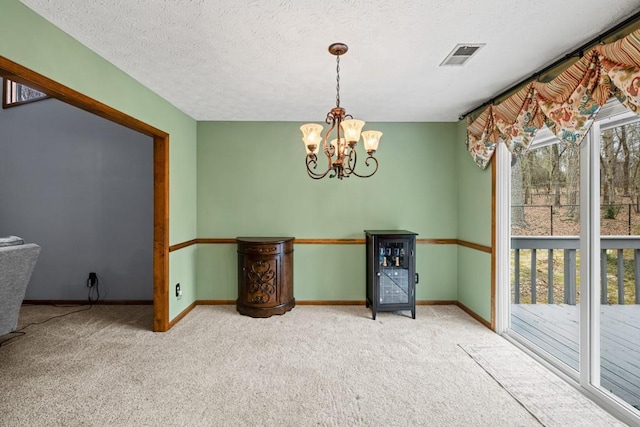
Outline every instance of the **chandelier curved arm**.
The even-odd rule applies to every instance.
[[[327,114],[326,123],[334,126],[336,121],[339,123],[345,120],[353,119],[353,116],[350,114],[346,114],[346,111],[342,108],[336,107]]]
[[[371,173],[363,175],[359,174],[355,171],[357,156],[354,149],[349,154],[349,173],[361,178],[366,178],[370,177],[376,173],[378,169],[378,162],[376,158],[371,154],[365,159],[365,163],[366,167],[371,168],[369,167],[375,166],[374,170]],[[371,161],[373,161],[373,165],[370,164]],[[353,163],[352,160],[352,154],[353,156]]]
[[[312,170],[317,168],[317,157],[308,155],[306,158],[306,167],[309,178],[310,177],[313,179],[321,179],[325,177],[332,169],[330,166],[324,173],[317,173]]]
[[[357,156],[357,154],[354,149],[350,149],[348,154],[346,157],[346,164],[344,168],[344,172],[348,175],[352,174],[356,166]]]
[[[336,122],[340,123],[340,118],[338,109],[334,108],[328,113],[327,114],[325,121],[330,127],[325,134],[324,140],[325,142],[326,143],[330,134],[331,134],[333,130],[336,126]]]

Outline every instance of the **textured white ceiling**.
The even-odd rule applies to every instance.
[[[328,53],[327,47],[338,40],[349,45],[349,52],[341,58],[341,105],[355,117],[370,121],[456,121],[459,116],[601,33],[640,9],[639,0],[450,0],[442,1],[396,0],[92,0],[20,0],[26,5],[189,115],[198,120],[321,121],[335,104],[335,57]],[[487,43],[464,67],[438,67],[457,43]]]

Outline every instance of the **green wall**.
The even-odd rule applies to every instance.
[[[457,195],[458,199],[458,212],[457,219],[458,239],[486,246],[491,246],[491,165],[482,171],[474,162],[465,147],[466,133],[466,125],[462,121],[457,124],[456,152],[458,179]],[[491,254],[466,247],[458,246],[458,301],[465,305],[486,320],[491,322]]]
[[[379,151],[380,169],[374,177],[367,179],[350,178],[342,182],[332,179],[314,181],[307,177],[304,168],[304,149],[300,140],[299,123],[253,123],[197,122],[16,0],[1,0],[0,5],[0,55],[5,57],[162,130],[170,134],[170,245],[200,237],[235,237],[241,235],[286,235],[302,238],[362,238],[364,228],[405,228],[419,233],[420,238],[457,238],[485,245],[491,244],[491,172],[477,169],[464,148],[464,123],[389,123],[367,124],[368,129],[379,129],[385,133]],[[490,310],[490,262],[488,254],[454,245],[423,245],[418,246],[417,270],[422,275],[417,291],[418,300],[457,299],[489,320]],[[295,297],[301,300],[363,300],[364,248],[357,245],[295,245]],[[196,299],[234,299],[236,294],[235,245],[198,245],[170,253],[170,286],[180,282],[184,297],[179,301],[170,292],[170,319],[177,315]]]
[[[460,246],[458,249],[458,301],[486,320],[491,323],[491,254]]]
[[[300,238],[364,238],[363,229],[407,229],[419,233],[419,238],[455,238],[457,231],[457,187],[455,139],[458,131],[456,123],[368,123],[365,128],[381,130],[384,134],[377,155],[381,167],[373,177],[365,179],[353,177],[341,181],[334,179],[312,180],[306,174],[304,162],[305,154],[298,122],[198,122],[198,236],[204,238],[233,238],[239,236],[290,236]],[[364,245],[295,245],[294,293],[297,300],[364,300]],[[417,271],[422,274],[416,297],[420,300],[457,299],[457,250],[455,245],[421,245],[417,249]],[[235,245],[201,244],[198,249],[198,299],[236,299]]]
[[[170,218],[169,239],[172,244],[196,238],[196,122],[160,97],[32,11],[17,0],[1,0],[0,5],[0,55],[136,118],[170,134]],[[195,262],[195,250],[179,254],[170,253],[170,285],[180,282],[187,295],[195,295],[195,274],[192,270]],[[170,318],[174,317],[193,301],[186,297],[179,301],[172,296],[170,300]]]

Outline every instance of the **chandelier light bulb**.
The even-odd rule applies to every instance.
[[[313,154],[317,154],[322,140],[321,134],[323,129],[322,125],[311,123],[309,124],[301,125],[300,129],[303,134],[302,140],[304,144],[307,151],[307,155]]]
[[[339,156],[343,154],[344,154],[345,140],[344,138],[340,138],[339,142],[338,139],[333,139],[330,143],[330,144],[333,148],[333,155],[335,156]]]
[[[363,120],[350,119],[342,122],[341,126],[344,132],[344,136],[346,140],[349,144],[353,146],[359,141],[360,137],[361,131],[365,124]]]
[[[379,141],[383,134],[382,132],[373,130],[362,132],[362,136],[365,149],[368,154],[372,154],[378,149]]]

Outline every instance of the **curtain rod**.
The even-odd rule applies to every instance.
[[[474,112],[482,108],[495,103],[496,100],[504,96],[515,89],[533,80],[535,80],[545,73],[569,60],[570,59],[577,56],[582,57],[585,50],[596,44],[600,43],[606,38],[621,30],[640,18],[640,10],[635,14],[600,34],[596,37],[583,44],[578,48],[574,50],[526,78],[510,86],[502,91],[497,95],[486,101],[477,107],[459,116],[459,120],[462,120]]]

